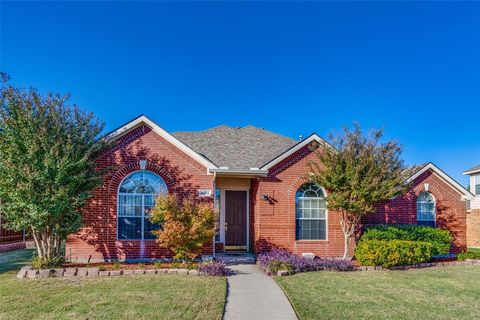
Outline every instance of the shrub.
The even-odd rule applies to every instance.
[[[433,228],[428,226],[408,225],[398,225],[394,226],[390,225],[381,225],[373,227],[367,229],[362,236],[360,240],[404,240],[428,242],[428,243],[432,244],[432,255],[446,254],[449,252],[453,238],[448,230]]]
[[[275,274],[278,270],[283,270],[299,272],[327,270],[340,271],[352,271],[355,269],[350,261],[315,258],[313,259],[295,255],[285,250],[275,248],[270,251],[258,255],[257,260],[260,267]]]
[[[369,266],[381,266],[387,268],[400,265],[411,265],[431,261],[433,245],[427,242],[402,240],[392,240],[388,241],[380,240],[362,240],[359,243],[355,251],[355,257],[362,265]]]
[[[37,270],[42,269],[48,269],[58,267],[62,265],[64,261],[63,257],[57,257],[50,259],[45,258],[37,256],[34,256],[32,260],[32,268]]]
[[[480,249],[471,249],[473,248],[469,249],[465,252],[463,252],[457,255],[457,259],[461,261],[463,261],[467,259],[479,259],[480,261]]]
[[[198,267],[198,271],[206,275],[213,276],[225,276],[228,274],[228,270],[226,267],[225,263],[216,261],[212,261],[214,262],[207,262],[201,263]]]
[[[121,265],[120,262],[116,261],[118,262],[114,262],[112,266],[112,269],[115,270],[119,270],[121,269]]]
[[[157,243],[163,247],[169,248],[175,254],[175,258],[189,261],[201,254],[204,245],[211,240],[215,233],[216,212],[211,203],[202,202],[192,196],[186,197],[182,199],[178,199],[173,195],[157,197],[155,206],[151,212],[151,222],[161,224],[162,228],[152,232],[157,238]]]

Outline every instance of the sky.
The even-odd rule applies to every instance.
[[[233,126],[255,125],[294,138],[314,132],[323,137],[357,121],[367,131],[373,128],[385,128],[385,139],[397,141],[403,145],[403,157],[408,165],[432,161],[464,186],[468,180],[461,172],[480,163],[480,2],[154,2],[12,2],[0,1],[0,69],[10,75],[12,84],[23,87],[36,87],[42,92],[71,93],[71,101],[106,122],[106,131],[117,128],[140,114],[146,115],[168,131],[201,130],[222,124]]]

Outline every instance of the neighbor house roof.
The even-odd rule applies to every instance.
[[[480,165],[476,165],[478,166],[474,166],[474,167],[469,169],[464,172],[462,173],[466,175],[467,175],[475,173],[480,172]]]
[[[176,138],[206,158],[220,168],[228,166],[228,170],[249,170],[252,168],[259,168],[287,151],[297,145],[299,141],[251,125],[237,128],[223,125],[202,131],[182,131],[171,134]]]

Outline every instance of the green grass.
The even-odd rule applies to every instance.
[[[480,266],[452,266],[444,267],[403,271],[349,272],[314,272],[298,274],[291,276],[275,278],[290,299],[300,319],[455,319],[480,319]]]
[[[20,280],[15,278],[16,271],[4,271],[17,269],[21,266],[21,261],[26,262],[31,256],[31,252],[19,251],[0,255],[0,265],[2,269],[0,276],[0,319],[139,319],[221,319],[225,301],[226,279],[222,277],[200,277],[173,275],[154,275],[84,278],[56,278],[29,280]],[[11,266],[5,266],[5,261],[12,261],[6,264]]]
[[[469,248],[466,253],[461,253],[458,255],[458,259],[464,261],[462,260],[471,259],[480,259],[480,248]]]

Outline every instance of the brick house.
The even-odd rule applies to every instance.
[[[470,202],[469,209],[467,217],[467,246],[469,247],[480,248],[480,164],[462,173],[465,175],[469,175],[470,181],[469,186],[470,191],[475,197]]]
[[[315,159],[315,150],[321,150],[327,143],[315,133],[300,142],[253,126],[238,128],[222,126],[203,131],[168,133],[145,116],[140,116],[108,135],[115,141],[114,147],[98,159],[98,168],[112,167],[102,186],[97,189],[84,210],[84,226],[77,234],[68,236],[65,255],[74,261],[95,261],[141,259],[169,257],[171,252],[156,245],[150,230],[160,227],[150,224],[147,211],[153,206],[155,195],[169,193],[182,194],[193,193],[212,202],[219,212],[219,231],[213,242],[205,246],[205,254],[209,255],[227,251],[259,252],[273,246],[281,246],[297,254],[310,253],[324,257],[340,257],[343,252],[343,236],[340,226],[340,213],[326,209],[327,191],[308,180],[308,162]],[[452,251],[456,252],[466,247],[466,201],[472,199],[473,195],[434,165],[430,163],[409,169],[408,178],[412,183],[411,189],[404,195],[379,204],[376,213],[369,216],[363,221],[364,225],[392,223],[425,224],[449,229],[454,236]]]

